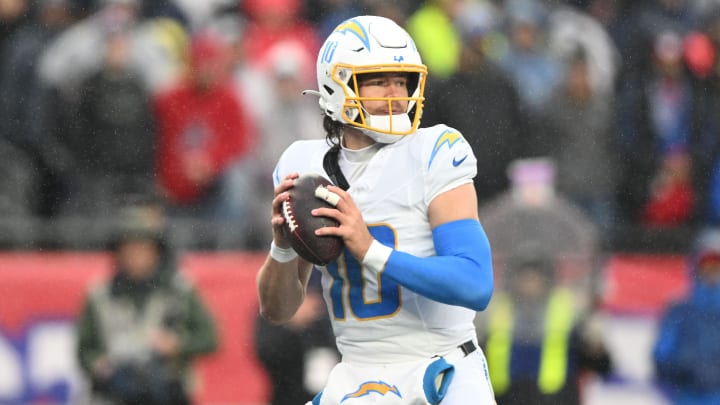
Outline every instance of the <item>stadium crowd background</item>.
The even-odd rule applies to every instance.
[[[271,172],[280,152],[295,139],[323,137],[317,99],[300,95],[300,90],[315,88],[315,59],[323,38],[342,20],[364,13],[388,16],[409,29],[429,69],[423,125],[445,122],[459,129],[473,146],[479,162],[476,185],[480,202],[490,212],[523,179],[550,181],[557,193],[582,211],[596,231],[600,251],[607,253],[686,254],[697,232],[720,221],[720,81],[717,52],[720,41],[720,1],[710,0],[362,0],[0,0],[0,247],[4,252],[102,250],[113,231],[116,210],[129,203],[152,200],[165,207],[171,241],[180,251],[266,251],[270,239],[267,202],[272,194]],[[639,285],[619,288],[612,295],[629,301],[652,278],[624,279],[621,273],[610,274]],[[634,330],[639,323],[615,319],[609,325]],[[642,320],[640,339],[652,339],[652,328]],[[498,218],[482,217],[484,225],[503,224]],[[631,343],[623,365],[634,362]],[[627,334],[613,335],[623,345]]]
[[[478,196],[483,204],[509,188],[508,165],[517,158],[544,156],[554,159],[559,192],[581,206],[602,229],[602,241],[609,250],[682,251],[696,226],[715,222],[720,216],[720,190],[717,165],[720,123],[714,110],[719,101],[717,51],[720,35],[718,1],[660,0],[632,1],[586,0],[431,1],[255,0],[176,1],[102,0],[1,0],[0,7],[0,163],[4,174],[0,180],[1,246],[12,249],[53,248],[98,248],[106,233],[105,219],[130,196],[149,195],[167,205],[176,240],[181,246],[195,249],[266,248],[265,212],[272,168],[282,148],[295,139],[322,136],[316,100],[298,95],[301,89],[314,88],[314,63],[321,40],[336,23],[356,14],[373,13],[396,19],[414,35],[429,70],[424,126],[444,121],[456,126],[474,146],[479,159]]]

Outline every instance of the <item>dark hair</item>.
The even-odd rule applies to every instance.
[[[340,143],[340,138],[343,131],[344,124],[338,121],[333,120],[329,115],[325,115],[323,119],[323,127],[326,132],[326,139],[329,144],[335,146],[339,147]]]

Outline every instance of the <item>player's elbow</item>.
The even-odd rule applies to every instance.
[[[472,289],[468,289],[467,294],[464,301],[466,307],[475,311],[482,311],[486,309],[489,304],[493,291],[493,287],[491,282],[489,285],[475,285]]]
[[[476,311],[482,311],[486,309],[491,299],[494,289],[494,279],[491,265],[489,268],[486,266],[478,264],[477,267],[481,276],[476,277],[473,283],[468,283],[469,288],[467,289],[468,293],[467,302],[469,302],[468,307]]]
[[[472,309],[476,311],[482,311],[486,309],[491,299],[493,292],[493,287],[491,283],[489,286],[485,286],[477,291],[473,300],[473,305]]]
[[[293,314],[280,308],[275,307],[260,305],[260,315],[269,322],[273,324],[280,325],[287,323],[291,318]]]
[[[279,325],[287,323],[294,315],[299,305],[293,305],[289,301],[276,296],[265,296],[260,293],[259,302],[259,314],[269,322],[273,324]]]

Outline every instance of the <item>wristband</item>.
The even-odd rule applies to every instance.
[[[386,264],[393,250],[393,249],[380,243],[375,239],[371,244],[362,261],[362,264],[366,267],[374,271],[380,271],[384,270]]]
[[[273,240],[270,247],[270,257],[276,261],[282,263],[286,263],[291,261],[298,256],[296,252],[291,248],[282,248],[277,246]]]

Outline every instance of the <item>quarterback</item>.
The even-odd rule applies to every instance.
[[[322,273],[323,290],[342,360],[331,372],[326,387],[311,404],[396,404],[489,405],[495,403],[483,353],[478,347],[473,322],[474,314],[488,305],[494,288],[490,245],[478,218],[476,197],[472,180],[477,171],[474,153],[459,132],[446,125],[419,129],[427,71],[411,37],[400,26],[388,19],[374,16],[359,16],[341,23],[326,40],[317,58],[318,91],[312,91],[324,112],[325,140],[297,141],[284,151],[274,171],[275,195],[272,204],[273,239],[268,257],[257,274],[261,315],[276,323],[289,321],[301,303],[313,265],[298,257],[280,232],[284,222],[281,206],[299,173],[321,173],[335,184],[327,188],[340,198],[335,208],[314,209],[313,215],[335,218],[341,225],[317,229],[316,234],[342,237],[346,249],[335,262],[314,268]]]

